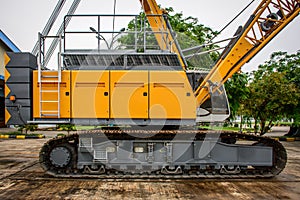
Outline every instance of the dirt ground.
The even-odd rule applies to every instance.
[[[0,199],[161,199],[244,199],[300,199],[300,142],[282,142],[288,151],[288,163],[284,171],[276,177],[271,179],[229,179],[172,180],[103,180],[87,179],[83,180],[73,179],[68,179],[46,178],[38,163],[38,155],[40,147],[50,138],[54,136],[54,132],[45,132],[47,139],[30,139],[26,140],[6,139],[0,140]],[[277,128],[271,135],[283,135],[287,129]]]

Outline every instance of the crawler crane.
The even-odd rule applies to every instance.
[[[187,71],[187,62],[177,41],[166,14],[157,4],[155,0],[140,0],[146,19],[139,20],[139,16],[123,15],[73,15],[79,1],[75,0],[72,11],[65,16],[63,25],[55,37],[47,36],[50,26],[46,27],[40,36],[39,43],[32,54],[7,54],[5,74],[6,84],[6,124],[11,125],[38,124],[75,124],[95,126],[105,125],[105,129],[89,131],[82,131],[72,135],[52,139],[45,143],[40,152],[40,163],[45,172],[53,176],[62,177],[87,177],[108,178],[112,177],[157,178],[190,178],[213,177],[239,178],[272,177],[278,174],[284,169],[287,159],[286,152],[281,143],[269,138],[246,134],[217,131],[196,130],[195,123],[203,117],[215,121],[217,116],[228,116],[226,95],[222,85],[247,62],[254,56],[298,15],[300,10],[300,0],[261,0],[261,2],[245,24],[238,29],[209,73],[199,82],[200,74]],[[105,30],[103,24],[106,18],[116,20],[121,17],[131,17],[135,23],[134,30]],[[48,54],[54,53],[44,51],[47,38],[53,38],[54,44],[59,44],[58,61],[58,70],[47,70]],[[83,31],[69,30],[68,22],[79,18],[95,19],[97,26]],[[71,39],[75,34],[84,35],[97,42],[97,48],[74,48]],[[119,42],[119,37],[132,38],[130,45]],[[113,35],[110,42],[105,39],[106,34]],[[61,0],[56,10],[65,2]],[[224,109],[216,109],[220,103]],[[55,21],[55,14],[50,21]],[[215,98],[218,105],[213,104]],[[202,111],[207,112],[201,116]]]

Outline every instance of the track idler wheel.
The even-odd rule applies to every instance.
[[[66,143],[57,144],[55,145],[45,144],[42,148],[41,152],[40,153],[40,161],[43,169],[47,171],[50,171],[54,173],[61,172],[70,172],[73,170],[72,169],[76,168],[76,152],[74,147],[70,144],[66,142]]]
[[[57,146],[52,149],[49,155],[49,157],[51,164],[57,168],[64,168],[70,165],[70,164],[72,160],[72,153],[73,149],[69,144],[65,144],[63,145]]]

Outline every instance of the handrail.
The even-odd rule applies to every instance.
[[[151,27],[154,32],[165,31],[169,33],[163,38],[156,34],[156,39],[162,50],[165,50],[167,47],[165,41],[174,41],[171,45],[172,52],[174,52],[177,54],[181,64],[182,67],[185,71],[187,68],[187,64],[180,47],[175,38],[174,34],[166,16],[166,12],[162,9],[161,10],[155,0],[140,0],[140,2],[143,8],[149,23]],[[156,17],[152,18],[153,15],[160,15],[165,16],[161,19]]]

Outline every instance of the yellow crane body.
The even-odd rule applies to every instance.
[[[60,84],[60,100],[59,105],[61,110],[60,114],[60,118],[85,119],[143,119],[141,120],[162,119],[195,120],[196,115],[195,108],[195,99],[193,96],[193,91],[187,79],[184,71],[165,71],[105,70],[103,71],[73,70],[62,71],[62,80]],[[57,92],[58,83],[55,83],[55,78],[48,78],[46,82],[38,83],[38,71],[33,71],[33,108],[34,118],[53,118],[58,110],[57,96]],[[44,76],[48,77],[53,76],[56,72],[48,71],[50,72],[42,72]],[[42,95],[43,102],[40,103],[39,95],[40,91],[40,85],[42,88]]]

